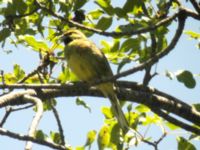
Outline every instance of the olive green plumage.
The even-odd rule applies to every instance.
[[[113,76],[113,74],[108,62],[104,54],[97,48],[95,44],[88,40],[86,36],[81,32],[75,29],[71,29],[64,33],[63,37],[62,37],[65,44],[64,53],[65,53],[65,57],[68,63],[68,65],[72,71],[80,80],[85,81],[89,83],[96,80],[108,77]],[[97,85],[97,87],[104,95],[105,96],[109,98],[111,102],[113,111],[124,133],[128,132],[128,124],[126,119],[121,109],[121,107],[114,90],[114,84],[111,82],[108,82]]]

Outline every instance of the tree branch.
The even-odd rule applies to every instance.
[[[183,122],[176,119],[163,111],[155,108],[154,108],[150,110],[152,110],[152,111],[165,119],[170,122],[176,125],[177,125],[182,128],[186,130],[196,134],[196,135],[200,135],[200,129],[191,125],[189,125]]]
[[[199,14],[200,16],[200,6],[196,0],[190,0],[190,1],[195,9]]]
[[[177,13],[160,21],[154,25],[152,26],[134,31],[135,30],[131,31],[115,32],[116,31],[110,32],[108,32],[93,28],[85,26],[74,21],[70,20],[67,19],[61,16],[60,16],[54,12],[50,9],[49,10],[46,6],[42,6],[37,0],[35,0],[38,7],[42,9],[42,10],[55,17],[56,18],[60,19],[60,20],[69,24],[72,26],[77,27],[84,30],[91,31],[91,32],[106,36],[116,37],[123,36],[128,36],[135,35],[143,33],[149,32],[158,28],[159,27],[168,23],[177,17]]]
[[[61,139],[61,143],[64,147],[65,143],[64,130],[63,130],[60,118],[58,112],[54,106],[52,105],[51,105],[53,112],[54,116],[55,116],[59,131]]]
[[[67,150],[67,148],[63,146],[59,145],[56,144],[48,141],[36,139],[36,138],[25,135],[15,133],[2,128],[0,128],[0,135],[8,136],[9,137],[20,140],[25,141],[31,141],[35,143],[50,147],[51,148],[61,150]]]
[[[118,88],[119,86],[118,95],[119,99],[125,100],[138,103],[143,104],[147,106],[152,109],[156,109],[163,110],[170,112],[191,122],[197,125],[200,125],[200,113],[195,110],[194,108],[180,100],[177,99],[172,96],[155,89],[151,88],[144,87],[131,82],[117,82]],[[3,107],[9,105],[17,105],[27,103],[27,102],[23,100],[23,95],[26,94],[39,97],[42,99],[48,99],[65,96],[92,96],[103,97],[102,93],[95,88],[93,87],[89,88],[85,83],[78,82],[80,83],[72,84],[72,83],[64,85],[60,85],[58,89],[54,88],[59,85],[56,84],[53,88],[53,85],[49,86],[53,89],[45,89],[38,88],[37,89],[35,85],[35,90],[29,90],[17,92],[12,92],[8,94],[1,97],[0,98],[0,107]],[[183,124],[176,124],[177,126],[181,126]],[[127,87],[124,86],[126,85]]]
[[[0,123],[0,127],[4,127],[3,126],[5,123],[8,117],[12,111],[12,107],[8,106],[7,108],[6,106],[6,112],[3,118]]]
[[[27,101],[29,101],[33,103],[35,103],[37,110],[37,111],[34,117],[30,126],[28,136],[33,137],[35,136],[36,129],[42,116],[43,112],[43,104],[41,100],[39,98],[28,95],[24,95],[24,99]],[[32,142],[28,141],[27,142],[25,148],[27,150],[31,150],[32,148]]]

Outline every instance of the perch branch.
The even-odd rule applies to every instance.
[[[117,81],[119,88],[118,95],[119,99],[125,99],[125,100],[138,103],[143,104],[153,109],[154,108],[164,110],[168,112],[170,112],[187,120],[197,125],[200,125],[200,113],[195,110],[194,108],[187,104],[170,95],[162,93],[157,90],[156,89],[143,87],[142,85],[138,85],[138,87],[134,82],[131,89],[131,82],[127,83],[123,83],[128,86],[128,87],[124,88],[122,83],[118,82]],[[22,91],[17,94],[15,93],[17,92],[12,92],[8,94],[1,97],[0,98],[0,107],[3,107],[9,105],[7,104],[13,105],[17,105],[26,103],[27,102],[23,100],[23,94],[27,94],[36,96],[41,98],[42,99],[48,99],[65,96],[94,96],[101,97],[103,96],[101,92],[100,92],[95,88],[94,87],[88,88],[85,83],[80,83],[65,85],[63,89],[60,88],[56,89],[57,88],[49,89],[41,89]],[[181,126],[181,124],[176,124],[177,126]],[[13,100],[8,100],[10,98]],[[135,89],[132,87],[136,87]],[[6,99],[7,101],[4,100]]]

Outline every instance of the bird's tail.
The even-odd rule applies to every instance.
[[[122,129],[124,134],[126,134],[128,132],[129,128],[128,122],[127,121],[123,112],[119,101],[115,93],[108,95],[109,100],[110,99],[112,107],[113,112],[118,121],[119,124]]]
[[[127,121],[123,112],[119,101],[116,95],[114,90],[114,86],[112,82],[111,84],[110,82],[108,83],[104,83],[97,86],[102,92],[104,95],[105,96],[109,98],[110,100],[113,112],[118,121],[119,124],[122,129],[124,134],[126,134],[129,130],[129,126]]]

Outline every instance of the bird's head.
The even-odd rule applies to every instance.
[[[67,30],[62,36],[61,39],[65,44],[66,45],[72,41],[78,39],[86,39],[86,36],[80,31],[76,29],[71,29]]]

